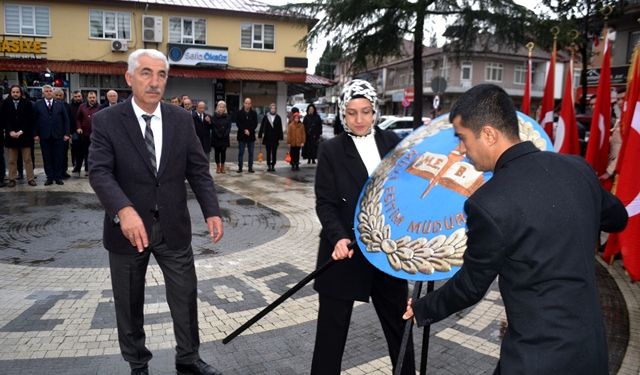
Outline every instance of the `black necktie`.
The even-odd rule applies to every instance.
[[[157,167],[156,160],[155,147],[154,136],[151,127],[151,120],[153,116],[145,114],[142,117],[146,123],[145,136],[145,145],[147,150],[149,154],[151,164],[153,168],[154,174],[157,174]]]
[[[52,104],[52,102],[48,100],[47,103],[48,110],[51,110]]]

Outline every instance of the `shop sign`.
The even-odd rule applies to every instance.
[[[195,47],[184,45],[168,44],[168,57],[170,64],[175,65],[198,66],[207,65],[211,65],[219,67],[226,67],[228,64],[228,49],[223,47]]]
[[[3,38],[0,42],[0,52],[6,56],[24,57],[26,55],[46,55],[46,42],[32,39],[13,39]]]

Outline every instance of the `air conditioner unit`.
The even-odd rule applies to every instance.
[[[148,42],[161,43],[163,38],[162,21],[162,16],[156,16],[142,15],[142,38],[143,42]]]
[[[111,41],[111,50],[114,52],[124,52],[128,50],[128,44],[127,40],[117,39],[115,39]]]

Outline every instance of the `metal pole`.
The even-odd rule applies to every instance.
[[[408,344],[408,341],[412,331],[413,323],[413,319],[408,319],[405,323],[405,327],[400,349],[396,363],[396,366],[394,371],[394,375],[401,375],[402,367],[404,359]],[[417,281],[414,286],[412,297],[413,301],[416,301],[420,296],[421,291],[422,287],[422,281]]]
[[[427,366],[428,358],[428,351],[430,336],[430,324],[427,324],[424,328],[422,344],[422,349],[420,367],[420,375],[425,375]],[[427,281],[427,289],[426,293],[427,295],[434,290],[434,281]]]

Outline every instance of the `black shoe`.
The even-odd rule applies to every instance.
[[[148,375],[149,373],[148,367],[144,367],[146,368],[131,369],[131,375]]]
[[[238,173],[242,173],[242,168],[239,168],[239,170],[238,168],[236,172]]]
[[[12,188],[16,186],[16,182],[15,180],[11,180],[7,183],[9,184],[6,184],[7,187]]]
[[[248,171],[248,173],[255,173],[255,171],[251,168],[249,168]]]
[[[58,185],[64,185],[64,182],[60,179],[56,180],[55,179],[55,183]]]
[[[194,363],[190,364],[176,364],[176,369],[179,375],[185,375],[189,374],[194,375],[222,375],[222,373],[202,360],[200,359]]]
[[[53,184],[53,180],[49,179],[47,179],[44,184],[46,186],[52,185]]]
[[[63,179],[67,179],[71,177],[71,175],[66,172],[65,172],[63,176]]]
[[[7,185],[8,184],[3,181],[0,181],[0,187],[6,187]]]

